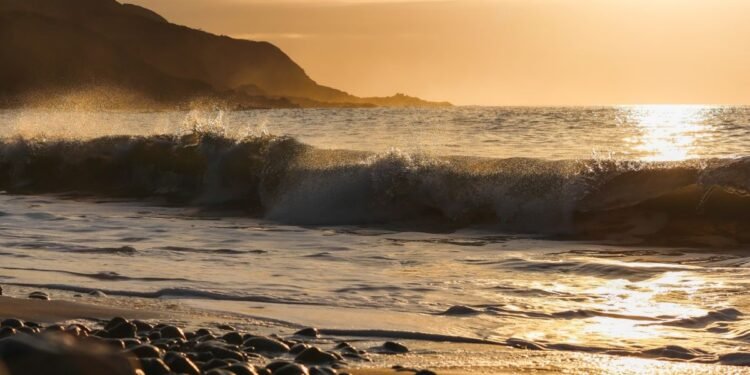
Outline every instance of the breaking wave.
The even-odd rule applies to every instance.
[[[467,157],[439,157],[394,150],[383,154],[313,148],[290,137],[265,135],[236,139],[209,132],[183,135],[111,136],[85,140],[61,140],[6,139],[0,143],[0,189],[17,194],[61,193],[165,200],[173,204],[236,210],[286,223],[313,225],[361,224],[402,225],[436,230],[476,226],[506,231],[636,243],[646,241],[673,245],[730,246],[750,242],[750,157],[663,163],[629,162],[606,160],[553,161],[524,158],[498,159]]]

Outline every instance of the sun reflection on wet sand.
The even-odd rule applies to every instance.
[[[655,105],[647,106],[622,107],[626,114],[626,122],[635,126],[639,131],[639,135],[624,140],[632,145],[632,149],[642,154],[641,159],[647,161],[677,161],[700,157],[702,153],[697,141],[702,138],[710,136],[710,127],[705,124],[707,107],[702,106],[676,105]]]

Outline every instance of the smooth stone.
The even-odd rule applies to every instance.
[[[17,327],[17,331],[21,333],[34,334],[38,333],[41,331],[39,329],[26,326],[18,328]]]
[[[316,347],[310,347],[295,357],[295,361],[298,362],[308,364],[314,364],[331,363],[336,361],[337,359],[333,354],[322,351]]]
[[[310,375],[338,375],[338,371],[328,367],[314,366],[309,369],[309,371]]]
[[[69,335],[51,334],[49,335],[18,335],[0,340],[0,363],[3,363],[4,373],[10,374],[37,375],[60,374],[94,374],[133,375],[136,370],[131,364],[127,357],[99,343],[79,340]]]
[[[142,370],[148,375],[165,375],[170,374],[171,370],[167,364],[163,360],[159,358],[143,358],[140,359]]]
[[[233,326],[226,324],[220,324],[216,326],[218,327],[217,328],[222,330],[231,331],[236,331],[236,330]]]
[[[125,346],[124,342],[120,339],[114,338],[105,338],[105,339],[101,341],[111,347],[115,348],[119,350],[124,350]]]
[[[104,327],[104,330],[109,330],[121,324],[130,322],[128,320],[122,317],[115,317],[110,320],[107,323]]]
[[[13,336],[17,334],[17,330],[15,328],[9,327],[3,327],[1,328],[0,329],[0,338],[8,337]]]
[[[4,287],[0,286],[0,296],[4,295],[3,294],[3,288]]]
[[[214,359],[214,357],[212,353],[208,352],[199,352],[195,353],[188,353],[189,357],[191,357],[192,360],[196,361],[207,362],[213,359]]]
[[[243,342],[243,338],[241,334],[235,331],[231,331],[233,332],[229,332],[222,336],[222,339],[231,344],[236,345],[241,345]]]
[[[53,328],[56,330],[60,329],[63,333],[64,332],[68,333],[74,336],[80,336],[85,334],[78,326],[72,325],[65,328],[66,327],[59,326],[59,328]],[[48,327],[44,330],[50,330],[51,327]]]
[[[232,372],[224,369],[213,369],[205,373],[205,375],[236,375]]]
[[[61,325],[57,324],[54,324],[44,328],[44,331],[47,332],[66,332],[66,328]]]
[[[138,331],[141,332],[148,332],[153,330],[153,325],[146,322],[144,322],[140,320],[134,320],[130,323],[132,323],[136,326]]]
[[[211,335],[212,333],[211,331],[205,328],[200,328],[202,329],[199,329],[195,332],[196,336],[200,336]]]
[[[397,342],[389,341],[388,341],[383,344],[383,348],[388,351],[394,353],[400,353],[398,354],[410,352],[409,351],[409,349],[404,345]]]
[[[160,358],[163,354],[163,350],[157,347],[150,345],[139,345],[141,346],[136,346],[128,349],[127,352],[134,354],[137,358]]]
[[[165,338],[179,338],[186,339],[186,338],[183,331],[179,328],[174,326],[166,326],[162,328],[161,327],[160,332],[162,337]]]
[[[310,337],[314,338],[319,337],[319,330],[316,328],[309,327],[311,328],[305,328],[294,333],[298,336]]]
[[[227,367],[225,366],[231,365],[227,361],[219,359],[212,359],[204,364],[204,366],[202,366],[202,370],[205,371],[216,368]]]
[[[179,373],[191,375],[199,375],[200,371],[198,367],[188,358],[178,353],[170,352],[165,355],[165,360],[170,367],[174,372]]]
[[[294,364],[293,362],[280,360],[269,363],[264,367],[272,372],[273,372],[281,368],[290,364]]]
[[[126,349],[127,349],[141,345],[142,343],[139,339],[135,338],[124,338],[122,340],[125,345]]]
[[[6,319],[1,322],[0,321],[0,326],[4,327],[19,328],[20,328],[25,326],[24,322],[18,319],[14,319],[10,318],[12,319]]]
[[[451,307],[442,313],[440,315],[458,316],[465,315],[477,315],[482,313],[481,311],[468,306],[457,305]]]
[[[70,327],[74,326],[79,328],[82,332],[89,333],[93,332],[92,331],[90,328],[82,324],[75,323],[68,326]]]
[[[230,371],[236,375],[258,375],[254,368],[244,364],[233,364],[223,369]]]
[[[309,371],[305,366],[296,364],[289,364],[279,368],[273,372],[273,375],[310,375]]]
[[[129,338],[133,338],[137,337],[137,329],[135,325],[129,322],[124,322],[112,328],[107,330],[107,336],[111,338],[117,338],[122,339]]]
[[[158,331],[152,331],[154,332],[150,332],[148,336],[149,340],[153,341],[160,340],[162,337],[160,332]]]
[[[215,358],[222,359],[233,359],[239,361],[243,361],[247,359],[244,353],[238,351],[231,347],[223,345],[213,342],[204,342],[195,346],[195,349],[199,351],[207,351],[212,353]]]
[[[210,341],[215,340],[218,338],[212,334],[208,334],[196,337],[194,340],[198,342]]]
[[[289,346],[282,342],[274,339],[262,337],[255,337],[245,341],[243,345],[246,346],[253,347],[255,352],[275,354],[286,353],[290,351]]]
[[[434,371],[428,370],[419,370],[421,371],[417,371],[414,375],[437,375]]]
[[[296,355],[300,353],[306,349],[310,348],[311,346],[307,344],[302,343],[298,343],[291,347],[289,352],[293,355]]]
[[[28,296],[28,298],[32,299],[45,300],[49,300],[51,299],[48,293],[43,292],[39,291],[37,291],[30,293]]]

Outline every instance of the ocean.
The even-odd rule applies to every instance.
[[[461,107],[434,109],[331,109],[145,112],[26,109],[0,111],[0,284],[84,293],[97,289],[114,296],[168,299],[191,305],[335,329],[373,329],[491,340],[521,347],[723,363],[746,359],[750,338],[750,300],[745,296],[750,285],[750,108],[709,106],[623,106],[586,108]]]

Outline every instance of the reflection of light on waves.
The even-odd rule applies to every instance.
[[[708,130],[708,126],[703,123],[705,107],[697,106],[638,106],[626,111],[630,120],[634,123],[640,132],[639,136],[626,140],[634,144],[634,149],[645,154],[644,160],[653,161],[683,160],[700,156],[696,140]]]
[[[691,317],[705,315],[707,311],[699,307],[661,301],[660,297],[677,291],[681,293],[691,294],[701,288],[703,281],[686,279],[686,272],[667,272],[659,278],[637,282],[630,282],[622,279],[612,280],[596,288],[592,292],[604,298],[609,311],[625,315],[653,317],[663,315],[669,315],[679,318]],[[664,334],[663,327],[655,325],[645,325],[643,321],[626,319],[620,319],[605,317],[595,317],[587,320],[587,324],[583,330],[583,334],[596,334],[617,339],[641,339],[658,338]],[[669,332],[673,337],[675,332]]]
[[[710,373],[707,368],[701,367],[697,364],[672,362],[638,358],[605,356],[595,362],[598,371],[594,373],[609,374],[630,374],[634,375],[673,374],[685,374]],[[725,373],[714,369],[711,369],[717,373]],[[726,373],[735,373],[731,371],[726,371]]]

